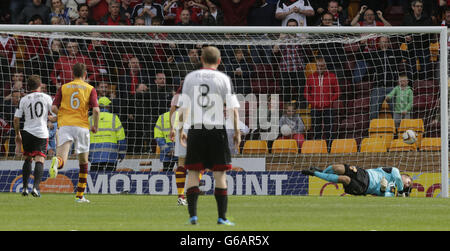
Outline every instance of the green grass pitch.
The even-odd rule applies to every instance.
[[[199,225],[194,226],[186,225],[188,217],[187,207],[177,205],[175,196],[115,195],[86,195],[91,204],[77,204],[72,194],[43,194],[41,198],[24,197],[16,193],[0,193],[0,230],[23,230],[100,231],[104,230],[175,231],[280,231],[339,230],[387,231],[394,230],[450,230],[450,199],[434,198],[382,198],[369,196],[363,197],[269,196],[229,196],[228,218],[236,223],[235,227],[220,226],[216,224],[217,216],[214,196],[200,196],[198,209]]]

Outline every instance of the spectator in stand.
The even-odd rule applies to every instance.
[[[159,43],[155,42],[150,45],[146,44],[146,49],[149,51],[146,60],[147,67],[150,71],[150,76],[155,76],[156,72],[169,69],[167,62],[168,57],[170,57],[172,51],[168,50],[169,46],[173,46],[175,49],[176,45],[173,43],[169,44],[165,43]],[[167,40],[169,33],[150,33],[149,36],[156,40]],[[152,26],[159,26],[162,24],[162,20],[153,17],[152,22]],[[135,19],[138,20],[139,18]]]
[[[2,107],[0,107],[0,114],[2,114],[2,118],[9,124],[12,124],[15,111],[19,104],[20,100],[22,96],[22,90],[18,89],[17,90],[13,89],[10,95],[10,98],[6,99],[3,100]]]
[[[86,0],[86,2],[89,7],[91,17],[95,22],[99,22],[100,20],[101,19],[108,14],[109,4],[112,1],[110,0]]]
[[[150,109],[150,95],[149,88],[150,80],[148,72],[142,67],[140,61],[136,56],[132,56],[128,61],[128,65],[126,73],[120,76],[118,88],[119,89],[121,112],[121,120],[126,130],[126,135],[127,133],[129,141],[127,153],[138,154],[148,151],[145,147],[149,145],[150,133]]]
[[[5,5],[0,6],[4,11],[4,7],[9,6],[10,20],[11,22],[9,23],[13,24],[17,24],[20,23],[19,19],[18,19],[20,14],[25,7],[32,6],[32,1],[28,0],[16,0],[12,1],[2,1],[2,5],[3,3]]]
[[[111,102],[111,104],[110,111],[115,114],[120,114],[120,102],[119,98],[117,98],[116,92],[106,78],[103,78],[97,82],[96,87],[97,93],[99,98],[103,97],[107,97]]]
[[[63,20],[63,24],[67,25],[70,24],[71,20],[70,15],[70,9],[65,6],[62,2],[62,0],[51,0],[51,12],[49,16],[49,20],[56,16],[61,18]]]
[[[109,13],[107,15],[100,19],[99,24],[106,25],[131,25],[130,21],[125,15],[121,15],[120,10],[120,4],[121,3],[116,0],[111,0],[109,4],[109,10],[108,8]]]
[[[65,6],[65,7],[69,9],[69,16],[72,22],[79,18],[78,8],[81,4],[82,5],[86,4],[86,0],[62,0],[62,2]],[[47,4],[50,8],[51,6],[51,1],[49,0],[47,0]]]
[[[220,3],[221,8],[224,14],[224,26],[247,26],[247,17],[251,7],[252,7],[256,0],[215,0],[214,4]],[[212,2],[214,1],[210,0]]]
[[[401,74],[398,80],[398,84],[386,97],[386,101],[394,100],[393,118],[395,122],[396,128],[399,128],[401,120],[410,118],[410,114],[412,110],[413,104],[413,92],[412,88],[408,85],[409,81],[407,75],[408,74]]]
[[[176,23],[176,25],[181,26],[192,26],[197,25],[197,24],[193,22],[191,18],[191,14],[189,10],[187,9],[183,9],[180,14],[180,18],[179,19],[180,21]]]
[[[80,4],[77,9],[78,11],[78,16],[79,16],[76,20],[72,21],[72,24],[77,25],[96,25],[96,21],[90,17],[90,9],[88,5],[86,4]]]
[[[223,9],[218,8],[217,4],[209,0],[206,0],[206,4],[208,7],[208,11],[206,11],[204,16],[202,20],[202,25],[207,26],[223,26],[224,24],[224,14],[222,10]]]
[[[420,34],[416,35],[406,36],[406,40],[408,47],[409,57],[410,55],[409,61],[411,68],[414,72],[413,78],[408,78],[413,80],[420,79],[428,79],[432,73],[431,69],[431,65],[430,42],[431,38],[430,34],[425,34],[421,35]],[[411,7],[413,11],[412,13],[405,15],[403,23],[404,26],[432,26],[433,24],[432,20],[427,14],[423,12],[423,1],[419,0],[415,0],[411,2]],[[419,61],[420,67],[420,71],[416,72],[417,68],[417,58]]]
[[[280,0],[277,6],[275,17],[282,22],[281,25],[283,26],[287,26],[289,20],[295,20],[298,24],[298,26],[307,26],[307,17],[311,17],[315,15],[314,10],[308,0],[299,0],[295,1],[289,0]]]
[[[165,74],[162,70],[156,73],[156,74],[154,79],[150,85],[151,101],[151,105],[152,109],[151,114],[151,121],[152,125],[151,128],[154,128],[154,124],[155,124],[157,120],[159,115],[162,114],[170,108],[171,101],[173,96],[174,88],[167,83],[167,79]]]
[[[68,41],[66,47],[67,55],[62,55],[56,63],[55,63],[53,71],[50,76],[52,81],[52,84],[58,89],[64,84],[69,82],[73,80],[72,67],[77,63],[82,63],[86,65],[88,73],[88,77],[87,81],[95,79],[97,73],[92,62],[90,58],[81,54],[79,51],[79,46],[78,42],[72,41]]]
[[[312,23],[314,23],[318,25],[320,25],[321,21],[320,19],[325,13],[329,12],[328,8],[328,4],[331,0],[316,0],[311,2],[315,12],[315,17],[311,18]],[[339,13],[343,12],[346,17],[348,14],[347,9],[349,5],[349,0],[339,0],[337,1],[338,5],[338,11]]]
[[[226,71],[227,75],[231,77],[235,93],[240,94],[246,95],[252,92],[250,84],[250,73],[251,71],[244,52],[244,48],[237,47],[233,49],[234,55],[229,62],[225,66]]]
[[[178,8],[182,7],[182,5],[180,1],[178,0],[166,0],[163,5],[164,17],[164,23],[167,25],[174,25],[177,14]]]
[[[314,0],[316,1],[312,1],[311,4],[315,12],[315,18],[312,18],[314,23],[320,23],[321,20],[319,19],[326,13],[327,13],[328,4],[329,0]]]
[[[117,67],[118,58],[114,58],[113,56],[118,54],[113,52],[114,47],[109,46],[108,42],[104,40],[100,40],[103,34],[96,32],[91,34],[92,36],[98,39],[92,39],[87,48],[88,55],[92,62],[95,66],[99,74],[95,80],[98,81],[102,79],[106,78],[116,83],[117,79],[114,73]]]
[[[11,99],[5,100],[3,102],[0,106],[0,117],[4,119],[9,125],[13,124],[14,115],[16,108],[18,108],[22,94],[20,90],[13,90],[11,94]],[[15,131],[11,130],[10,134],[9,149],[9,153],[13,155],[14,155],[15,149]],[[23,126],[20,127],[23,128]]]
[[[444,19],[443,21],[442,19],[441,26],[447,26],[449,29],[450,25],[450,7],[446,7],[448,8],[445,10],[445,14]]]
[[[0,118],[3,118],[6,123],[10,125],[12,125],[15,111],[17,107],[18,108],[22,94],[19,90],[14,90],[11,94],[11,99],[8,100],[4,100],[0,106]],[[9,134],[9,147],[8,151],[10,155],[14,155],[15,149],[15,131],[11,130]],[[21,124],[22,124],[21,128],[23,128],[23,119]]]
[[[447,10],[450,6],[450,1],[446,0],[438,0],[437,6],[434,13],[435,13],[436,21],[434,21],[438,24],[441,24],[441,22],[445,21],[446,17],[446,12]]]
[[[7,79],[9,79],[10,73],[10,69],[14,67],[15,67],[16,56],[16,52],[18,47],[16,40],[13,36],[10,36],[6,33],[1,33],[0,36],[0,82],[2,83],[6,82]],[[4,85],[0,85],[1,88]]]
[[[163,8],[160,4],[156,3],[155,4],[153,0],[143,0],[142,4],[137,4],[134,9],[132,15],[132,19],[134,19],[137,17],[144,17],[145,19],[145,24],[147,25],[151,25],[152,23],[152,19],[157,17],[158,19],[163,20],[164,20],[164,12]]]
[[[328,70],[324,57],[319,55],[316,58],[317,71],[307,77],[305,91],[305,96],[307,101],[311,106],[312,126],[315,140],[324,139],[327,141],[328,147],[331,147],[332,137],[332,133],[331,131],[333,123],[333,103],[340,98],[340,89],[338,81],[335,74],[329,71]]]
[[[335,22],[334,24],[334,19],[332,14],[327,12],[323,14],[320,20],[321,22],[320,21],[320,26],[336,26]]]
[[[337,0],[332,0],[330,1],[329,1],[327,9],[328,13],[332,14],[334,19],[334,24],[338,26],[343,26],[348,24],[350,22],[347,20],[348,16],[341,10],[340,12],[339,4]]]
[[[2,89],[3,93],[2,94],[3,101],[11,100],[12,98],[12,93],[16,91],[18,91],[21,93],[21,97],[25,95],[24,82],[24,75],[21,69],[17,68],[16,68],[11,76],[10,82],[8,78],[7,83],[5,80],[5,84],[4,89]]]
[[[276,4],[267,3],[267,0],[257,0],[255,3],[248,16],[248,25],[251,26],[273,26],[280,25],[280,22],[275,18]]]
[[[180,48],[181,51],[185,53],[185,54],[175,58],[171,57],[168,58],[168,62],[171,68],[172,76],[176,82],[180,82],[188,73],[201,68],[201,64],[198,51],[198,47],[194,45],[186,45],[186,48]],[[175,61],[178,63],[173,63]]]
[[[175,22],[176,24],[180,23],[183,10],[188,10],[190,14],[190,20],[192,23],[197,25],[202,23],[202,20],[205,12],[209,10],[206,4],[203,0],[186,0],[176,9],[176,13]]]
[[[34,74],[41,75],[41,69],[45,68],[44,60],[44,56],[47,52],[48,48],[48,38],[42,37],[24,36],[20,36],[18,40],[20,41],[19,43],[25,44],[25,51],[23,56],[25,75],[32,75]],[[43,22],[41,17],[37,15],[32,18],[29,24],[39,25]]]
[[[45,56],[45,61],[44,61],[46,65],[44,68],[44,73],[41,77],[43,81],[43,83],[51,83],[51,72],[53,71],[55,63],[58,62],[59,59],[62,54],[62,41],[59,39],[54,39],[51,41],[49,53],[48,52]],[[48,89],[48,94],[52,96],[56,94],[57,89],[55,85],[50,85]]]
[[[295,100],[302,102],[304,101],[303,92],[305,76],[304,73],[304,63],[303,59],[305,54],[303,48],[297,44],[294,45],[290,44],[285,45],[273,45],[273,55],[281,75],[281,91],[282,96],[281,100],[288,102]],[[294,18],[287,21],[287,27],[295,27],[300,25],[298,23]],[[281,34],[280,37],[281,40],[295,37],[295,34]]]
[[[377,13],[378,18],[382,21],[377,21],[375,18],[375,14],[373,10],[367,8],[367,6],[361,6],[361,8],[357,15],[354,18],[351,23],[352,26],[391,26],[391,25],[385,18],[384,20],[383,14],[379,9]],[[366,49],[367,51],[371,51],[376,50],[376,38],[371,38],[366,41],[365,40],[366,45]],[[362,14],[364,17],[363,21],[359,21],[361,16]]]
[[[383,36],[378,39],[377,51],[363,53],[366,63],[368,64],[369,76],[373,76],[370,95],[370,119],[378,118],[379,110],[387,94],[391,92],[397,83],[399,68],[403,64],[401,52],[399,49],[392,49],[389,37]],[[389,104],[392,108],[392,103]]]
[[[288,103],[285,107],[285,113],[281,116],[280,121],[280,129],[282,135],[281,139],[292,139],[296,140],[299,149],[301,149],[304,139],[305,127],[302,119],[299,114],[296,113],[296,103]]]
[[[131,17],[134,7],[131,6],[131,0],[121,0],[120,13],[121,16],[125,16],[127,19],[131,20]]]
[[[32,0],[32,5],[29,5],[25,7],[19,15],[18,20],[19,24],[28,24],[32,21],[34,21],[35,20],[31,19],[37,15],[41,17],[43,25],[44,24],[49,24],[50,10],[51,9],[44,4],[43,4],[42,0]],[[35,24],[37,23],[32,23]]]
[[[375,18],[375,14],[373,10],[372,9],[368,9],[366,5],[362,6],[361,5],[361,9],[353,19],[351,23],[352,26],[391,26],[391,24],[383,17],[383,13],[379,10],[376,12],[377,16],[381,21],[377,21]],[[360,21],[361,15],[363,15],[363,21]]]

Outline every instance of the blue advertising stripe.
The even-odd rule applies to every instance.
[[[111,172],[92,172],[88,174],[87,183],[87,193],[102,194],[116,194],[120,193],[141,194],[159,194],[163,195],[176,194],[177,192],[174,172],[129,172],[125,173]],[[228,195],[308,195],[308,177],[296,171],[286,171],[284,172],[228,172]],[[0,192],[10,192],[12,187],[17,187],[23,180],[17,179],[21,174],[21,170],[15,171],[0,171]],[[212,173],[208,172],[203,177],[204,185],[199,188],[207,194],[213,194],[214,190],[213,185]],[[71,180],[75,186],[78,181],[78,170],[65,171],[67,172],[62,171],[58,174],[64,175]],[[48,176],[48,172],[44,172],[44,183]]]

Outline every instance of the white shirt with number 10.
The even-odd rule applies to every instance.
[[[48,115],[50,111],[51,113],[52,99],[49,95],[39,92],[32,92],[21,99],[19,106],[15,112],[15,117],[22,118],[22,116],[25,116],[24,130],[36,137],[45,139],[49,137],[49,133],[47,127]]]

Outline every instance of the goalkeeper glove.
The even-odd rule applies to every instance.
[[[385,192],[388,185],[388,183],[385,177],[383,177],[380,181],[380,190],[383,194]]]

